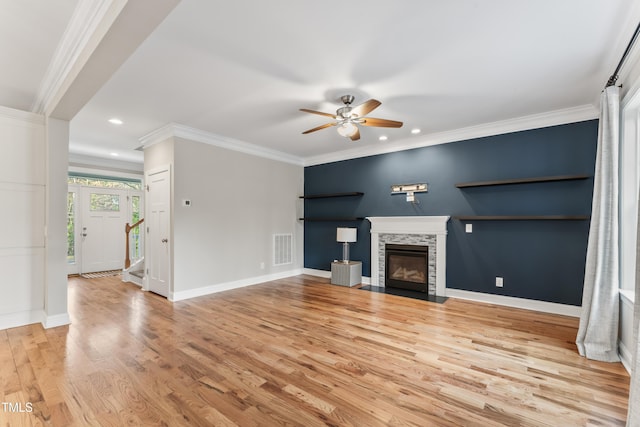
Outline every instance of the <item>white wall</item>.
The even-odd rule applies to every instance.
[[[303,194],[304,173],[302,167],[188,140],[176,138],[174,150],[174,208],[173,212],[174,236],[174,300],[250,283],[261,278],[266,279],[300,271],[303,266],[303,226],[297,219],[298,197]],[[272,242],[274,233],[291,233],[294,237],[294,261],[292,265],[272,266]],[[191,200],[191,207],[181,206],[184,199]]]
[[[46,232],[45,273],[44,326],[48,328],[68,324],[70,320],[67,312],[67,289],[68,285],[67,274],[67,213],[68,167],[69,121],[47,118],[46,125],[46,198],[45,220]]]
[[[172,165],[174,161],[174,142],[172,138],[168,139],[145,148],[144,153],[144,172],[168,165]]]
[[[0,329],[44,321],[45,261],[45,228],[46,166],[45,122],[43,116],[6,108],[0,106],[0,197],[3,201],[3,208],[0,212],[0,270],[3,276],[0,282]]]

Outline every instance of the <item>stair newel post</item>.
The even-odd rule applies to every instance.
[[[132,225],[129,225],[129,223],[126,223],[125,228],[125,255],[124,270],[128,269],[131,265],[130,254],[130,246],[129,237],[130,231],[144,222],[144,217]]]
[[[130,255],[130,251],[129,234],[131,230],[132,227],[127,223],[126,222],[125,229],[125,257],[124,268],[127,269],[129,268],[131,264]]]

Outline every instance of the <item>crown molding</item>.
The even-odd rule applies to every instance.
[[[143,136],[138,139],[140,146],[135,149],[141,151],[154,145],[169,139],[173,138],[175,135],[174,129],[176,125],[175,123],[170,123]]]
[[[520,131],[547,127],[595,119],[598,119],[599,111],[594,105],[588,104],[567,109],[558,110],[501,121],[472,126],[455,130],[424,135],[418,140],[412,139],[411,142],[401,141],[395,143],[380,145],[370,145],[342,151],[304,158],[304,166],[310,166],[358,158],[401,151],[435,145],[509,133]]]
[[[43,115],[25,111],[14,109],[8,107],[0,106],[0,118],[4,119],[17,120],[30,123],[32,124],[43,125],[45,124],[45,119]]]
[[[53,110],[65,87],[66,83],[72,72],[78,66],[82,66],[110,26],[115,18],[126,4],[128,0],[83,0],[78,3],[57,47],[31,108],[32,112],[42,114]],[[91,49],[88,53],[86,48]]]
[[[160,128],[146,135],[139,139],[143,149],[144,149],[170,138],[182,138],[219,147],[260,157],[287,163],[299,166],[303,166],[303,159],[289,154],[255,145],[231,138],[226,137],[183,125],[172,123]]]
[[[520,131],[547,127],[595,119],[598,119],[599,112],[594,105],[589,104],[581,106],[543,113],[463,128],[451,131],[423,135],[421,139],[381,145],[372,145],[315,156],[302,158],[278,151],[269,149],[252,144],[175,123],[168,124],[140,138],[141,148],[145,149],[168,139],[178,137],[252,155],[301,166],[309,166],[407,150],[417,148],[490,136]]]

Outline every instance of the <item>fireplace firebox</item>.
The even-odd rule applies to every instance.
[[[428,246],[409,245],[385,244],[385,286],[428,293]]]

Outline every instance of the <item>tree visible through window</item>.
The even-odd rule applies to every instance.
[[[140,237],[140,232],[142,225],[131,230],[132,247],[131,254],[132,258],[136,259],[141,258]],[[140,218],[140,196],[132,196],[132,213],[131,224],[135,224]]]
[[[75,207],[75,192],[68,192],[67,207],[67,238],[68,242],[67,257],[67,263],[75,263],[75,217],[74,213]]]
[[[120,199],[119,195],[115,194],[110,194],[90,193],[90,211],[109,211],[116,212],[120,211]]]
[[[70,175],[68,178],[68,185],[78,185],[103,188],[109,188],[127,190],[142,190],[142,185],[141,181],[137,180],[120,179],[100,177]]]

